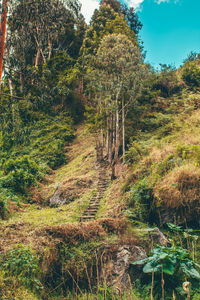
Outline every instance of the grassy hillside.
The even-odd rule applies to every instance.
[[[75,133],[76,138],[64,147],[66,163],[45,177],[47,179],[31,190],[33,204],[23,205],[7,220],[1,221],[0,235],[1,239],[0,247],[1,255],[1,291],[3,299],[58,299],[63,292],[64,299],[104,299],[150,299],[151,275],[142,275],[141,269],[132,272],[137,272],[138,280],[133,280],[131,288],[121,298],[117,296],[112,288],[98,286],[95,268],[97,263],[96,259],[108,248],[108,255],[113,255],[120,245],[139,246],[148,252],[150,243],[149,237],[145,230],[155,226],[164,226],[164,231],[170,241],[176,245],[189,250],[198,262],[200,251],[198,224],[200,162],[199,134],[200,121],[200,110],[197,105],[200,96],[198,92],[185,91],[180,95],[166,99],[168,108],[163,112],[154,112],[144,118],[143,122],[157,124],[154,129],[137,132],[126,156],[126,165],[117,164],[116,169],[117,180],[111,181],[103,198],[100,203],[100,208],[96,216],[97,220],[80,225],[78,221],[83,211],[87,207],[92,196],[96,191],[97,174],[96,163],[95,139],[86,129],[85,125],[80,125]],[[49,200],[59,188],[62,196],[68,199],[62,207],[48,207]],[[28,261],[35,264],[36,272],[24,273],[24,269],[12,261],[23,259],[25,255]],[[186,228],[192,228],[189,234],[181,227],[177,235],[176,226],[170,229],[165,226],[167,222],[182,225]],[[198,299],[198,281],[193,282],[191,293],[194,299]],[[176,287],[181,286],[183,278],[180,273],[178,278],[173,276]],[[158,299],[161,292],[158,277],[158,290],[155,282],[155,299]],[[168,278],[165,274],[166,282],[165,292],[169,294],[169,300],[172,292],[168,287]],[[184,295],[177,294],[177,299],[185,299]],[[35,293],[29,292],[31,288]],[[57,121],[57,131],[59,125]],[[51,129],[49,139],[52,134]],[[75,286],[73,291],[73,281]],[[27,276],[28,280],[24,281]]]
[[[137,218],[152,222],[151,215],[154,216],[153,221],[160,225],[166,224],[166,222],[173,222],[186,225],[198,225],[199,195],[200,154],[199,137],[199,125],[200,111],[198,105],[200,98],[200,94],[196,92],[183,91],[181,95],[175,97],[164,99],[167,103],[167,107],[163,113],[154,113],[153,118],[146,118],[145,122],[153,122],[159,124],[156,129],[140,133],[135,139],[127,153],[127,160],[132,170],[131,175],[127,184],[124,188],[126,201],[134,215],[135,213]],[[142,211],[137,211],[139,207]]]

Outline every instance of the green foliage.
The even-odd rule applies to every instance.
[[[14,277],[23,285],[28,288],[33,289],[39,290],[43,288],[38,278],[40,273],[39,261],[37,257],[31,250],[31,249],[22,245],[17,245],[16,247],[11,250],[5,255],[1,258],[0,262],[0,266],[1,270],[3,270],[6,277],[10,277],[8,276]]]
[[[174,155],[173,153],[168,155],[163,159],[164,160],[160,162],[157,167],[157,173],[159,176],[163,176],[169,171],[173,169],[176,165],[176,160]]]
[[[164,65],[166,64],[162,65],[161,66],[161,72],[155,77],[157,77],[154,83],[153,84],[153,89],[156,89],[160,91],[160,96],[163,97],[169,97],[176,93],[180,91],[181,87],[180,83],[179,82],[178,77],[176,73],[176,69],[169,65]]]
[[[52,168],[56,168],[66,162],[65,147],[66,143],[70,142],[74,136],[73,122],[68,113],[60,113],[59,110],[57,114],[50,115],[35,111],[29,107],[23,106],[23,138],[20,143],[16,142],[7,150],[2,144],[3,151],[1,152],[0,161],[1,168],[0,177],[1,193],[0,191],[1,218],[5,218],[9,216],[9,201],[14,201],[18,203],[24,198],[24,199],[28,196],[27,191],[30,186],[35,185],[37,181],[42,179],[48,173],[50,173]],[[7,138],[4,135],[3,139]]]
[[[134,141],[131,145],[129,149],[126,154],[125,159],[127,163],[132,164],[133,164],[139,161],[143,153],[143,149],[142,148],[138,142]]]
[[[188,251],[182,248],[174,247],[159,246],[151,251],[150,256],[142,260],[131,263],[134,265],[144,265],[143,270],[144,273],[155,273],[155,275],[158,273],[163,273],[165,281],[165,287],[168,295],[174,291],[179,292],[179,287],[185,280],[185,275],[191,281],[195,280],[200,280],[200,272],[196,270],[200,268],[200,267],[197,263],[193,262]],[[160,284],[156,280],[155,281],[156,284]],[[155,290],[158,290],[158,287],[155,287]],[[160,297],[157,295],[156,299]],[[162,277],[159,275],[160,279]]]
[[[10,188],[14,190],[13,191],[22,193],[26,191],[28,187],[35,184],[38,178],[37,179],[39,169],[38,165],[34,162],[30,160],[31,159],[27,156],[22,156],[22,157],[15,159],[11,158],[4,162],[2,166],[3,173],[5,176],[1,179],[1,183],[2,187],[6,188]]]
[[[21,200],[22,202],[23,197],[21,195],[17,194],[11,189],[7,188],[3,188],[1,182],[0,184],[0,218],[5,219],[7,219],[8,218],[10,214],[9,207],[9,202],[11,201],[15,202],[19,207]],[[3,178],[0,178],[0,183],[2,179]]]
[[[90,25],[86,31],[85,37],[83,41],[83,46],[82,44],[81,53],[85,59],[88,55],[95,55],[98,49],[102,39],[107,35],[112,34],[123,34],[127,36],[134,44],[138,43],[136,35],[138,33],[142,26],[138,19],[138,17],[134,10],[135,9],[129,9],[126,5],[122,5],[119,1],[106,1],[109,5],[100,5],[99,10],[95,10]]]
[[[43,159],[45,159],[46,160],[49,167],[53,169],[54,169],[59,166],[65,163],[66,162],[66,158],[64,148],[64,143],[60,140],[58,140],[54,142],[54,144],[49,146],[48,149],[46,149]]]
[[[198,166],[200,165],[200,146],[198,145],[183,145],[181,146],[179,145],[176,150],[177,155],[183,160],[191,160],[195,161],[195,165]]]
[[[142,179],[144,180],[138,181],[130,188],[130,190],[128,198],[128,205],[133,208],[133,215],[134,213],[136,219],[138,219],[142,221],[147,221],[149,218],[149,216],[153,200],[153,190],[149,183],[146,179]]]
[[[189,88],[191,88],[191,89],[200,87],[200,67],[197,61],[189,61],[185,63],[181,70],[181,72],[182,78]]]

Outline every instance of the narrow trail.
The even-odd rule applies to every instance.
[[[95,216],[100,206],[100,202],[104,195],[109,183],[108,171],[107,170],[108,167],[106,162],[102,161],[97,164],[98,172],[97,192],[90,200],[90,201],[89,205],[80,218],[80,222],[84,222],[89,221],[95,219]]]

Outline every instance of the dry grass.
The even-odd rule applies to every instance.
[[[58,244],[63,243],[72,245],[77,243],[95,240],[99,238],[105,238],[109,234],[121,234],[125,232],[127,225],[123,218],[114,219],[110,218],[104,218],[104,219],[82,223],[68,223],[56,226],[48,226],[36,228],[29,223],[20,222],[11,224],[1,227],[0,232],[0,253],[5,253],[9,250],[13,248],[14,245],[19,244],[30,245],[32,249],[36,250],[36,251],[41,253],[50,249],[55,249]]]
[[[149,160],[156,162],[160,162],[162,160],[168,155],[174,152],[175,150],[175,149],[174,145],[172,145],[168,144],[170,145],[165,145],[165,147],[161,149],[156,147],[154,147],[152,148],[149,156],[148,157]]]
[[[163,203],[166,207],[171,208],[178,208],[182,206],[190,205],[192,202],[199,201],[200,205],[200,170],[196,168],[192,164],[188,164],[174,169],[164,177],[161,181],[157,183],[154,189],[154,192],[158,200],[158,203]]]

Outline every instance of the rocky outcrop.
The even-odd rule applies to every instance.
[[[69,203],[74,200],[80,197],[85,191],[85,189],[90,188],[94,181],[90,180],[77,178],[73,178],[69,180],[64,182],[62,182],[57,184],[54,189],[55,189],[53,194],[49,199],[49,204],[51,207],[55,207],[63,205]]]
[[[141,247],[124,245],[125,246],[120,246],[117,250],[108,254],[102,255],[102,263],[103,265],[101,275],[102,280],[109,286],[113,286],[119,293],[130,287],[130,278],[129,271],[130,263],[139,260],[143,259],[147,256],[145,252]]]

